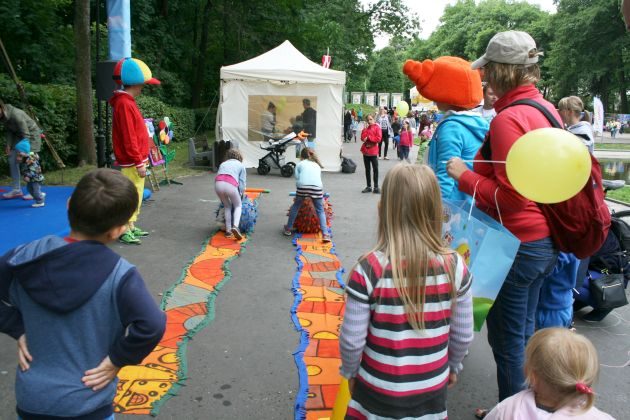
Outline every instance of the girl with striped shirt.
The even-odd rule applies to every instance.
[[[448,387],[453,386],[462,367],[462,361],[473,338],[472,296],[470,289],[472,278],[462,258],[443,243],[442,236],[442,202],[436,177],[428,166],[400,164],[389,171],[383,183],[382,198],[379,205],[378,240],[374,249],[361,257],[349,276],[346,289],[346,308],[339,340],[342,360],[341,375],[348,378],[352,397],[345,417],[352,419],[447,419],[446,399]]]
[[[293,224],[305,198],[310,198],[312,201],[319,219],[323,242],[330,242],[331,240],[327,227],[323,201],[323,184],[321,178],[321,170],[323,166],[320,162],[314,150],[308,147],[301,150],[300,156],[301,160],[297,165],[295,169],[296,185],[296,198],[289,212],[289,218],[287,223],[284,227],[283,232],[286,236],[292,236],[292,232]]]

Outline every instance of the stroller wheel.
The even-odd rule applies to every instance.
[[[294,168],[296,167],[296,163],[294,162],[288,162],[287,165],[289,165],[293,167]]]
[[[267,175],[270,171],[271,168],[270,167],[267,163],[263,161],[259,161],[259,165],[257,169],[258,174],[263,175]]]
[[[289,164],[285,164],[285,165],[281,167],[281,175],[284,177],[290,177],[293,175],[294,171],[294,170],[293,166]]]

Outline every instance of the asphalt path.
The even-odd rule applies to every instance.
[[[295,272],[295,251],[289,238],[283,236],[281,231],[290,202],[289,192],[295,189],[294,180],[275,175],[259,176],[252,169],[248,173],[248,186],[271,189],[260,200],[258,222],[243,254],[229,265],[233,276],[216,298],[216,319],[189,342],[187,355],[188,377],[178,395],[167,402],[159,414],[163,419],[293,419],[293,408],[298,381],[292,353],[300,340],[292,325],[289,312],[293,300],[291,281]],[[157,302],[161,301],[161,294],[180,278],[183,268],[200,252],[202,244],[214,230],[214,212],[218,205],[213,186],[213,174],[178,179],[184,184],[163,187],[143,209],[139,224],[152,233],[140,246],[126,246],[116,243],[111,246],[139,268]],[[324,173],[323,181],[334,209],[333,240],[343,267],[349,271],[359,256],[375,244],[378,195],[360,193],[365,185],[364,170],[358,143],[344,144],[344,155],[353,158],[358,166],[355,174]],[[601,323],[591,324],[577,319],[577,330],[592,339],[598,349],[602,366],[599,383],[595,388],[598,395],[596,406],[618,418],[627,418],[628,394],[630,379],[628,364],[630,357],[630,306],[615,311]],[[457,385],[449,394],[449,419],[472,419],[475,407],[491,407],[497,398],[494,363],[484,330],[476,335]],[[13,388],[16,359],[15,342],[2,334],[0,341],[0,419],[15,419],[15,402]],[[379,161],[381,177],[397,163],[390,150],[391,161]],[[95,331],[84,334],[99,334]]]

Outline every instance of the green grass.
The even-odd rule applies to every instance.
[[[620,189],[612,191],[607,192],[607,198],[610,198],[630,204],[630,186],[627,186]]]
[[[176,152],[174,159],[170,163],[168,167],[168,171],[171,178],[175,178],[203,173],[206,170],[200,169],[193,169],[188,166],[188,144],[185,140],[184,142],[174,142],[169,145],[169,150],[175,150]],[[86,165],[82,167],[78,167],[53,170],[44,170],[45,180],[45,185],[64,185],[75,186],[84,174],[96,168],[94,165]],[[0,185],[10,185],[12,179],[8,176],[4,174],[0,178]],[[161,171],[158,171],[158,180],[160,179]]]
[[[595,143],[595,150],[626,150],[630,151],[630,144],[616,143]]]

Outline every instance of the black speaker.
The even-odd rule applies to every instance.
[[[113,72],[117,61],[103,61],[96,64],[96,96],[98,100],[107,101],[112,96],[113,92],[120,87],[113,81]]]

